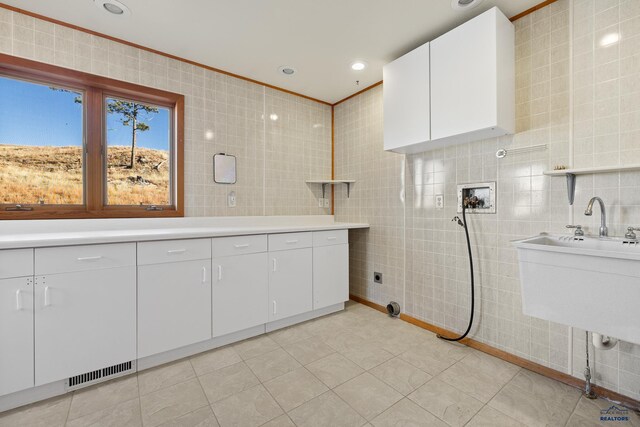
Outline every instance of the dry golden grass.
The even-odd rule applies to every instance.
[[[46,147],[6,145],[0,144],[0,203],[17,204],[43,203],[48,204],[83,204],[83,187],[82,150],[78,147]],[[131,205],[146,204],[169,205],[169,173],[168,152],[141,148],[136,150],[136,161],[133,169],[128,169],[130,152],[129,147],[110,147],[108,154],[107,186],[109,204]]]

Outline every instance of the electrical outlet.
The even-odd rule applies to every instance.
[[[317,199],[319,200],[318,205],[321,208],[325,207],[324,206],[324,200],[326,199],[322,198]]]
[[[435,196],[435,205],[436,209],[443,209],[444,207],[444,196],[443,194],[439,194]]]
[[[236,195],[235,191],[232,191],[228,193],[228,207],[236,207]]]
[[[374,282],[377,283],[382,284],[383,282],[383,277],[382,273],[376,272],[374,272]]]
[[[328,198],[325,198],[324,201],[324,208],[329,208],[330,206],[330,202]]]

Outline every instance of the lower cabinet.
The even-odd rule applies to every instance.
[[[32,387],[34,383],[34,373],[33,369],[34,357],[34,344],[33,335],[34,331],[33,306],[33,276],[29,277],[5,279],[0,280],[0,346],[1,350],[0,355],[0,395],[11,393]]]
[[[278,320],[313,310],[312,309],[312,248],[305,248],[272,252],[268,255],[270,266],[269,273],[269,321]]]
[[[347,301],[349,298],[349,244],[341,244],[337,245],[313,247],[313,310],[322,308]]]
[[[138,267],[138,358],[144,357],[203,341],[212,338],[211,323],[211,259],[164,263],[163,264],[143,265]]]
[[[213,270],[214,274],[213,287],[213,336],[216,337],[267,323],[268,285],[268,257],[267,252],[251,254],[221,257],[213,259]]]
[[[36,275],[35,280],[35,385],[41,385],[136,359],[136,266],[122,267],[46,275]]]

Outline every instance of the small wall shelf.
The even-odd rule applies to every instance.
[[[326,185],[343,184],[347,184],[347,196],[349,199],[350,193],[350,184],[357,182],[354,180],[345,179],[339,180],[334,180],[331,179],[327,180],[307,180],[306,183],[311,184],[322,184],[322,197],[325,198],[325,193]]]
[[[636,171],[640,171],[640,164],[629,164],[631,165],[608,166],[580,168],[553,170],[545,171],[543,175],[554,176],[565,176],[567,181],[567,189],[569,204],[572,205],[574,201],[575,192],[576,176],[580,175],[604,173],[617,172]]]

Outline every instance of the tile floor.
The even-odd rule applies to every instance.
[[[600,410],[612,405],[607,400],[584,400],[578,390],[461,345],[440,341],[431,333],[356,303],[349,303],[345,311],[116,380],[1,414],[0,426],[243,426],[441,426],[599,426]],[[604,424],[640,426],[640,416],[629,411],[630,422]]]

